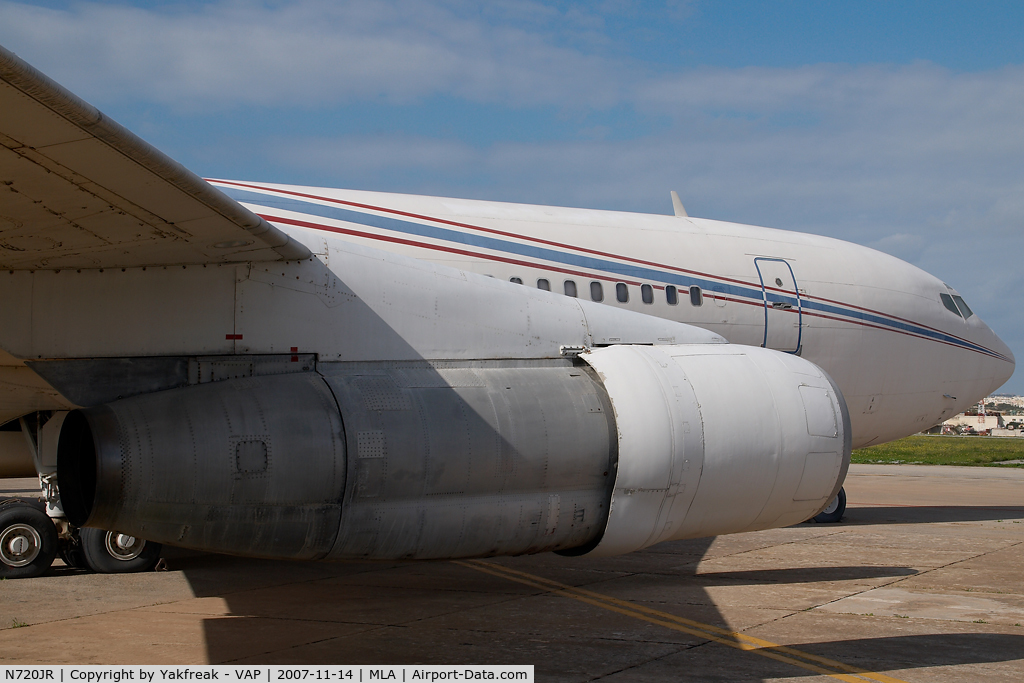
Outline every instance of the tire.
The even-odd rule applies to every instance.
[[[845,489],[841,488],[838,494],[829,504],[825,509],[813,518],[815,522],[822,523],[836,523],[840,522],[845,513],[846,505],[846,498]]]
[[[18,502],[6,502],[0,510],[0,577],[12,579],[17,578],[29,578],[39,576],[48,570],[56,556],[59,546],[58,534],[53,523],[47,515],[30,504]]]
[[[79,534],[79,549],[88,568],[99,573],[128,573],[150,571],[159,560],[162,548],[160,544],[150,542],[121,533],[91,528],[81,528]]]
[[[45,514],[46,508],[45,503],[40,500],[31,498],[9,498],[0,502],[0,511],[11,506],[26,506],[31,507]]]

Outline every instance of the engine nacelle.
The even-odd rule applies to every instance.
[[[616,555],[665,541],[787,526],[813,517],[837,494],[845,478],[851,455],[851,431],[848,411],[839,389],[818,366],[792,355],[760,348],[731,345],[687,345],[679,346],[615,346],[582,356],[598,372],[614,406],[618,433],[618,468],[608,525],[593,555]]]
[[[366,363],[322,363],[318,371],[235,379],[147,394],[69,413],[60,432],[57,462],[63,508],[72,524],[116,530],[167,544],[246,555],[302,559],[470,557],[544,552],[621,554],[666,540],[788,525],[812,517],[839,490],[849,461],[849,423],[841,395],[821,369],[796,357],[768,350],[724,345],[616,346],[583,354],[584,360]]]
[[[590,369],[562,361],[512,362],[448,368],[422,363],[325,364],[325,375],[305,373],[230,380],[154,393],[70,413],[58,448],[58,470],[64,508],[72,523],[126,532],[149,540],[195,548],[248,555],[297,558],[432,558],[517,554],[574,548],[595,543],[604,528],[614,471],[614,431],[608,399]]]

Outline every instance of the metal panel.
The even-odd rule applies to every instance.
[[[323,366],[344,415],[349,451],[360,456],[351,460],[339,537],[329,557],[430,558],[516,554],[569,549],[592,543],[603,530],[614,465],[613,423],[602,387],[586,370],[564,361],[523,364],[475,361],[461,368],[424,362]]]
[[[316,369],[315,354],[281,354],[188,357],[174,356],[103,358],[29,361],[29,367],[78,407],[94,406],[137,395],[152,393],[185,386],[247,377],[308,372]]]
[[[337,532],[346,475],[345,440],[336,402],[321,377],[313,372],[229,380],[160,392],[71,413],[60,436],[58,462],[62,499],[71,522],[118,530],[155,541],[246,555],[317,559],[329,552]],[[95,457],[75,445],[82,433],[94,444]],[[81,472],[96,471],[95,491]]]
[[[172,267],[78,270],[0,271],[0,344],[7,351],[19,358],[35,359],[117,357],[232,353],[233,345],[226,335],[234,331],[234,295],[235,267],[176,266]]]

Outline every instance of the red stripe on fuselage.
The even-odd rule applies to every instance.
[[[538,265],[528,262],[490,254],[486,254],[433,244],[417,242],[407,239],[320,224],[288,218],[271,216],[264,214],[257,214],[266,220],[274,222],[327,231],[375,240],[384,241],[420,248],[427,248],[432,250],[518,265],[530,268],[535,268],[554,271],[581,277],[604,280],[610,282],[620,282],[637,286],[641,285],[639,281],[617,279],[606,276],[598,276],[579,271],[548,265]]]
[[[223,180],[210,180],[210,182],[258,190],[354,207],[468,229],[483,233],[487,233],[583,253],[617,259],[623,261],[740,285],[757,287],[757,284],[742,280],[635,258],[544,239],[532,237],[506,231],[368,204],[339,199],[313,194],[267,187],[255,184]],[[885,312],[818,296],[800,294],[802,298],[826,302],[889,318],[948,336],[968,344],[976,345],[974,342],[952,333]],[[789,290],[766,286],[762,284],[762,289],[787,294],[793,294]],[[608,281],[622,281],[601,277]],[[570,271],[555,269],[565,273]],[[638,284],[632,282],[626,284]]]
[[[591,279],[618,282],[639,286],[640,282],[618,279],[544,264],[540,264],[479,252],[474,252],[440,245],[356,230],[265,214],[258,214],[267,221],[332,232],[373,240],[390,242],[418,248],[444,252],[542,270],[549,270]],[[993,357],[998,357],[988,351],[968,348],[943,340],[928,337],[909,331],[886,327],[860,320],[842,318],[827,314],[801,309],[802,315],[832,320],[899,334],[976,352]],[[765,308],[766,302],[728,297],[712,291],[705,294],[708,298],[716,298],[741,304]],[[949,334],[940,330],[933,330],[945,334]],[[922,328],[933,329],[921,324]]]

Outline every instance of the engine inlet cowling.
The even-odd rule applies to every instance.
[[[848,410],[837,386],[819,367],[801,358],[767,349],[734,345],[680,345],[651,347],[633,346],[608,347],[582,357],[599,372],[615,408],[618,431],[619,464],[607,530],[593,554],[612,555],[636,550],[663,541],[755,530],[796,524],[815,515],[840,491],[852,453]]]

